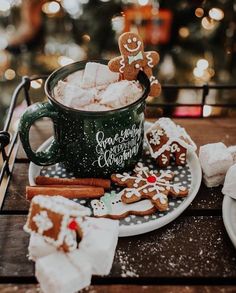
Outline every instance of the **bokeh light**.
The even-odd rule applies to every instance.
[[[10,68],[6,70],[4,74],[4,77],[8,80],[13,80],[15,78],[16,74],[14,70]]]
[[[55,14],[59,12],[60,10],[60,4],[58,2],[54,1],[50,2],[48,2],[43,5],[42,7],[42,11],[46,14]]]
[[[36,80],[31,81],[31,87],[35,89],[37,89],[41,88],[43,80],[42,82],[42,79],[38,79]]]
[[[205,17],[203,18],[201,23],[203,28],[207,30],[212,30],[215,26],[214,20],[208,17]]]
[[[197,66],[200,70],[204,70],[208,68],[209,64],[209,62],[205,59],[199,59],[197,62]]]
[[[203,77],[204,73],[204,70],[200,69],[199,67],[195,67],[193,70],[193,75],[198,78]]]
[[[10,8],[10,3],[8,1],[4,0],[0,0],[0,12],[7,12]]]
[[[211,115],[212,111],[212,107],[208,105],[204,105],[203,110],[203,117],[209,117]]]
[[[149,2],[149,0],[138,0],[138,3],[142,6],[144,6],[148,4]]]
[[[224,18],[224,14],[223,10],[222,10],[218,8],[212,8],[211,10],[210,8],[209,15],[210,17],[215,20],[219,21],[223,19]]]
[[[188,37],[190,33],[189,34],[189,29],[186,27],[181,27],[179,30],[179,35],[183,38],[187,38]]]
[[[196,8],[195,12],[195,16],[199,18],[203,17],[204,13],[204,10],[201,8]]]

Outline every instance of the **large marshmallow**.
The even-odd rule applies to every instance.
[[[118,81],[119,77],[119,74],[111,71],[110,70],[107,65],[105,65],[98,63],[92,62],[88,62],[85,67],[84,71],[83,78],[81,85],[84,88],[100,87]]]
[[[85,253],[88,257],[92,265],[92,273],[96,275],[108,275],[111,269],[114,257],[116,247],[118,239],[119,227],[119,221],[116,221],[108,219],[104,219],[88,218],[89,219],[83,223],[87,226],[82,230],[85,231],[82,240],[79,245],[79,250]]]
[[[220,175],[216,175],[209,177],[205,175],[203,175],[203,181],[208,188],[215,187],[216,187],[223,184],[224,182],[225,174],[218,174]]]
[[[101,98],[100,103],[115,108],[119,108],[132,103],[139,99],[141,97],[142,91],[142,90],[135,82],[126,80],[123,80],[109,85],[106,89],[101,95],[100,98]]]
[[[41,258],[36,261],[36,270],[35,274],[40,284],[41,288],[44,293],[73,293],[86,287],[90,285],[92,273],[92,269],[90,264],[85,256],[81,252],[77,251],[75,255],[72,251],[77,264],[79,262],[79,266],[77,266],[71,262],[71,257],[67,257],[69,256],[63,252],[56,252],[50,255]]]
[[[236,199],[236,164],[232,165],[227,172],[225,179],[224,185],[222,191],[223,194],[226,195],[227,195],[235,199]]]
[[[207,177],[209,177],[221,174],[226,174],[226,173],[229,168],[233,164],[233,160],[232,156],[225,145],[221,142],[217,143],[215,143],[207,144],[200,147],[199,156],[199,157],[203,172]]]
[[[29,259],[35,261],[39,258],[49,255],[56,252],[57,250],[58,249],[54,246],[45,241],[43,237],[41,235],[34,233],[33,232],[30,236],[29,246],[28,249],[29,255]]]
[[[91,111],[107,111],[112,110],[112,108],[105,105],[101,105],[98,103],[92,103],[88,105],[86,105],[84,106],[79,108],[80,110]]]
[[[67,84],[65,88],[64,89],[64,96],[63,101],[64,99],[64,104],[69,107],[77,109],[80,107],[87,105],[88,105],[94,102],[95,90],[93,89],[88,90],[83,89],[80,87],[75,85]]]
[[[231,154],[233,158],[233,162],[236,163],[236,145],[235,145],[228,147],[228,149]]]

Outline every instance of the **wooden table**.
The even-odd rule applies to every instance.
[[[202,184],[196,198],[186,211],[175,221],[160,229],[143,235],[119,239],[112,270],[108,277],[93,277],[91,286],[86,292],[169,292],[236,292],[236,252],[226,232],[222,219],[222,198],[221,187],[208,189]],[[11,181],[7,191],[0,217],[0,283],[0,292],[37,292],[36,280],[34,276],[34,263],[27,259],[27,249],[29,237],[22,229],[26,220],[29,204],[25,199],[25,187],[28,183],[28,170],[29,162],[20,146]],[[236,119],[179,119],[175,121],[184,126],[198,146],[211,142],[221,141],[228,145],[236,144]],[[50,134],[48,123],[44,122],[32,128],[33,147],[39,146]]]

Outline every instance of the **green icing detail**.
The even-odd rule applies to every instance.
[[[115,191],[111,191],[111,193],[105,193],[105,195],[100,199],[104,204],[107,209],[107,210],[109,213],[112,212],[112,207],[111,202],[114,198],[116,196],[116,192]]]

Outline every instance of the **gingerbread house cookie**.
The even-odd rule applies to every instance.
[[[156,159],[157,163],[160,167],[167,167],[170,163],[171,159],[175,160],[176,165],[185,165],[186,163],[187,151],[195,151],[197,147],[185,130],[185,129],[174,123],[171,119],[167,118],[159,118],[145,133],[145,139],[147,143],[151,156]]]
[[[29,233],[33,233],[41,235],[46,241],[54,246],[67,252],[73,250],[77,248],[79,239],[81,239],[82,235],[82,231],[80,225],[83,217],[91,214],[90,209],[86,208],[63,197],[59,196],[52,197],[48,196],[41,196],[39,195],[32,200],[27,221],[24,227],[24,230]]]

